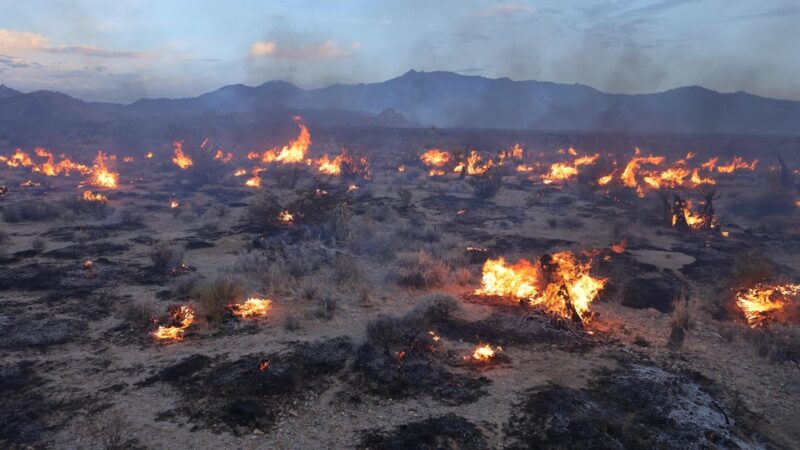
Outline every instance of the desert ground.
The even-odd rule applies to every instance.
[[[317,127],[310,123],[310,144],[292,127],[273,153],[255,148],[252,159],[228,146],[187,137],[178,151],[171,142],[110,152],[102,164],[116,176],[113,187],[97,182],[96,148],[77,149],[71,158],[87,168],[51,176],[33,169],[47,157],[34,157],[31,165],[0,164],[2,252],[0,286],[0,445],[4,448],[242,448],[797,448],[800,444],[800,308],[791,291],[775,306],[746,314],[737,300],[750,290],[800,281],[800,197],[795,187],[798,140],[739,136],[579,134],[474,130]],[[664,157],[664,162],[638,167],[653,177],[668,167],[697,168],[716,156],[718,167],[740,157],[746,167],[733,170],[699,169],[706,182],[661,180],[658,189],[635,173],[637,187],[627,186],[622,173],[637,155]],[[714,209],[696,226],[688,215],[670,223],[676,193],[696,214],[710,193]],[[487,278],[488,264],[501,258],[506,279]],[[546,178],[554,162],[576,170],[555,180]],[[300,162],[283,156],[280,145],[304,147]],[[423,156],[433,148],[448,154],[446,163],[427,163]],[[332,162],[344,147],[349,151],[324,173],[322,154]],[[781,169],[775,152],[782,153],[788,168]],[[180,168],[181,154],[193,163]],[[243,315],[249,298],[255,310]]]

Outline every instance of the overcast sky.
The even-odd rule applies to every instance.
[[[128,102],[143,97],[172,97],[193,96],[232,83],[255,85],[279,78],[308,88],[337,83],[380,82],[410,70],[448,70],[464,74],[586,84],[607,92],[622,93],[655,92],[686,85],[699,85],[725,92],[741,90],[770,97],[800,100],[800,1],[762,0],[534,0],[530,1],[408,0],[247,0],[241,1],[115,0],[0,0],[0,82],[24,91],[50,88],[89,100]]]

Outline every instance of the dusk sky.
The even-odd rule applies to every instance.
[[[586,84],[607,92],[622,93],[656,92],[686,85],[699,85],[725,92],[742,90],[769,97],[800,100],[800,1],[693,0],[542,0],[517,2],[448,0],[356,1],[214,1],[128,0],[112,1],[0,0],[0,82],[23,91],[54,89],[87,100],[129,102],[142,97],[190,97],[232,83],[258,84],[279,78],[307,88],[337,83],[377,82],[398,76],[411,69],[427,71],[445,70],[472,75]]]

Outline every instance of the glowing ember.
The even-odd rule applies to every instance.
[[[89,180],[89,184],[99,187],[109,188],[113,188],[117,186],[119,173],[109,170],[106,164],[106,160],[107,158],[103,152],[99,151],[95,159],[91,172],[92,176]]]
[[[294,219],[294,215],[287,210],[285,210],[278,214],[278,219],[281,223],[286,224],[292,224]]]
[[[173,143],[174,151],[174,155],[171,161],[181,169],[184,170],[193,165],[193,160],[189,156],[184,153],[182,149],[183,143],[180,141],[176,141]]]
[[[227,305],[233,314],[239,317],[245,318],[249,317],[266,316],[271,307],[271,299],[263,299],[255,297],[250,297],[242,304],[233,304]]]
[[[238,169],[234,171],[234,176],[239,177],[244,175],[248,172],[244,169]]]
[[[617,243],[612,244],[611,249],[611,251],[617,254],[620,254],[624,252],[627,245],[627,239],[623,239],[623,240]]]
[[[543,255],[536,266],[523,258],[512,265],[506,264],[504,258],[488,259],[484,264],[481,288],[474,292],[479,295],[509,297],[526,301],[532,306],[537,306],[561,317],[585,323],[590,319],[590,303],[595,300],[605,285],[606,280],[592,277],[589,273],[591,261],[580,263],[571,252],[564,251],[551,255]]]
[[[123,162],[126,163],[130,163],[134,162],[134,158],[130,156],[124,156],[123,158]]]
[[[218,149],[215,154],[214,159],[226,164],[232,160],[233,158],[233,154],[229,152],[227,153],[222,152],[222,150]]]
[[[261,360],[259,363],[259,371],[264,372],[266,372],[269,368],[270,361],[265,359],[266,360]]]
[[[194,322],[195,316],[195,310],[190,306],[183,305],[172,309],[169,313],[169,320],[167,325],[161,325],[151,334],[155,340],[169,342],[182,340],[185,330]]]
[[[403,173],[401,172],[405,172],[405,165],[401,164],[400,166],[399,164],[397,171]]]
[[[764,325],[771,314],[784,308],[789,302],[790,298],[800,296],[800,284],[777,284],[775,285],[758,285],[752,288],[740,290],[735,293],[737,306],[742,310],[751,329]]]
[[[83,200],[90,202],[105,202],[108,200],[106,196],[100,193],[95,193],[93,194],[90,190],[89,192],[88,190],[83,192],[82,196]]]
[[[145,154],[145,158],[149,159],[153,158],[154,155],[152,151],[150,151]]]
[[[300,128],[300,132],[297,138],[291,141],[288,145],[284,146],[280,149],[274,148],[266,151],[261,154],[254,152],[248,153],[248,159],[258,159],[265,163],[270,163],[275,162],[287,164],[292,163],[300,163],[305,161],[305,156],[308,149],[311,144],[311,137],[307,127],[303,124],[301,116],[295,116],[294,120]]]
[[[173,198],[173,199],[170,200],[170,207],[171,209],[175,209],[179,208],[180,204],[177,200]]]

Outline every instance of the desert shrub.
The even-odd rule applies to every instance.
[[[41,222],[53,220],[60,218],[64,213],[65,209],[62,205],[50,202],[42,201],[25,201],[6,205],[2,209],[3,220],[9,223],[14,223],[28,221],[34,221]]]
[[[229,304],[238,302],[241,298],[244,292],[244,284],[239,280],[232,277],[222,277],[201,285],[196,288],[192,295],[198,305],[198,313],[210,324],[219,324],[226,311]]]
[[[401,188],[396,192],[398,193],[399,207],[401,209],[406,209],[410,207],[413,197],[412,191],[406,188]]]
[[[182,265],[184,253],[182,248],[177,246],[166,243],[159,243],[154,246],[149,255],[153,268],[159,271],[165,271]]]
[[[556,197],[554,203],[558,206],[564,207],[573,205],[575,202],[575,198],[571,196],[567,195],[558,195],[560,196]]]
[[[194,292],[196,288],[200,281],[200,278],[194,274],[190,274],[192,275],[177,278],[173,286],[173,292],[175,296],[179,298],[183,298],[190,297]]]
[[[306,278],[299,282],[296,291],[296,295],[303,300],[312,301],[317,299],[321,296],[322,292],[322,287],[318,281]]]
[[[413,240],[430,243],[437,242],[441,239],[441,233],[429,225],[419,224],[414,224],[411,220],[409,223],[398,228],[396,232],[398,236],[402,238],[407,242]]]
[[[158,316],[159,309],[155,299],[148,297],[135,299],[127,303],[123,311],[124,320],[134,329],[141,330],[145,330],[152,325],[152,319]]]
[[[11,238],[9,233],[2,229],[0,229],[0,256],[4,255],[6,252],[11,243]]]
[[[681,287],[676,293],[673,299],[672,305],[673,311],[671,317],[671,331],[667,346],[672,350],[677,350],[681,349],[687,332],[692,326],[694,313],[693,313],[689,298],[686,294],[685,287]]]
[[[761,252],[754,249],[750,249],[736,254],[733,259],[730,269],[730,274],[733,285],[737,288],[749,288],[772,277],[773,273],[773,263]]]
[[[124,225],[131,226],[140,226],[144,224],[145,217],[143,211],[137,207],[130,206],[124,208],[119,211],[119,218],[120,222]]]
[[[385,260],[390,259],[398,248],[403,244],[402,240],[398,238],[398,234],[392,230],[379,230],[370,235],[360,239],[355,239],[348,245],[356,254],[365,255],[378,259]]]
[[[417,251],[415,252],[404,252],[399,254],[395,266],[395,275],[397,283],[406,286],[425,289],[442,285],[446,280],[448,273],[448,268],[442,261],[435,258],[425,251]]]
[[[278,262],[272,262],[262,271],[259,274],[264,290],[270,293],[280,293],[289,292],[295,288],[297,284],[297,279],[293,276],[291,274],[284,265]]]
[[[330,295],[325,295],[319,299],[318,310],[317,308],[316,315],[317,317],[323,319],[328,320],[332,318],[337,308],[337,299]]]
[[[577,217],[573,216],[563,218],[560,222],[561,226],[566,229],[575,229],[582,228],[584,225],[583,221]]]
[[[455,269],[453,273],[453,277],[456,283],[461,286],[465,286],[472,283],[472,274],[470,270],[464,267],[460,267]]]
[[[266,231],[271,229],[280,227],[281,225],[278,219],[280,213],[286,208],[279,198],[270,191],[266,190],[260,190],[251,200],[249,205],[243,217],[246,224],[251,228],[255,230]]]
[[[555,228],[558,224],[558,220],[555,218],[551,217],[547,219],[546,220],[546,224],[547,224],[549,228]]]
[[[66,209],[77,215],[90,214],[99,217],[105,217],[108,211],[108,205],[106,202],[92,201],[88,201],[81,197],[70,196],[65,198],[62,202]]]
[[[382,315],[368,323],[366,331],[367,339],[374,344],[382,346],[405,345],[417,339],[419,335],[426,333],[435,324],[450,319],[460,306],[457,300],[449,295],[436,293],[424,296],[417,300],[415,307],[404,315],[397,317]]]
[[[360,270],[355,258],[351,255],[340,252],[338,252],[334,255],[332,279],[339,285],[349,282],[357,281],[361,276]]]
[[[795,194],[790,190],[777,190],[773,189],[749,194],[744,194],[739,196],[734,200],[735,204],[729,205],[729,210],[733,213],[746,218],[757,219],[767,216],[791,215],[796,211],[795,200]]]
[[[47,241],[41,237],[36,237],[32,242],[31,248],[35,253],[40,254],[44,252],[46,250],[47,246]]]
[[[288,331],[295,331],[301,329],[301,323],[299,318],[294,315],[289,314],[285,316],[283,324],[283,328]]]
[[[499,192],[502,187],[502,171],[496,167],[492,167],[481,174],[473,176],[470,180],[470,183],[474,190],[474,193],[477,198],[484,199],[489,199],[494,197]]]
[[[788,235],[796,235],[800,234],[800,217],[796,216],[773,216],[775,215],[761,218],[758,223],[757,228],[761,232],[773,235],[785,234]]]

